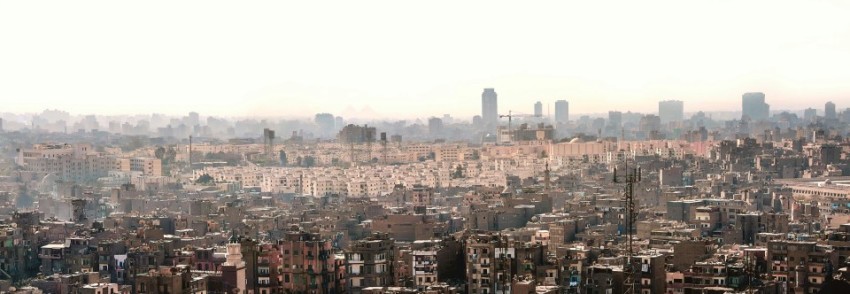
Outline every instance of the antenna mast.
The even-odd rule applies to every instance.
[[[627,174],[618,178],[617,169],[614,169],[613,182],[616,183],[625,182],[626,186],[624,199],[625,203],[627,244],[628,248],[624,270],[625,279],[624,284],[625,287],[624,294],[636,294],[637,279],[635,277],[640,271],[635,267],[634,256],[635,254],[633,245],[634,243],[634,228],[637,217],[634,201],[634,186],[641,181],[641,171],[640,167],[629,170],[628,166],[626,166]],[[626,158],[626,164],[628,163]]]

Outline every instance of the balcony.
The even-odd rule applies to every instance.
[[[38,254],[39,258],[46,259],[60,259],[62,258],[61,254]]]

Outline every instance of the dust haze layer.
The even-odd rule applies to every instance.
[[[283,3],[273,2],[231,3],[202,1],[125,3],[98,1],[34,3],[26,1],[0,3],[0,81],[0,99],[5,112],[38,112],[46,108],[64,109],[74,113],[121,114],[144,113],[184,114],[189,111],[231,116],[308,116],[317,112],[372,115],[376,117],[404,118],[446,114],[464,118],[480,113],[480,89],[493,86],[499,94],[499,109],[530,113],[534,102],[543,101],[545,113],[557,99],[568,99],[573,113],[603,113],[609,109],[654,112],[658,100],[685,100],[685,112],[739,110],[742,92],[764,91],[773,109],[800,109],[830,101],[849,101],[850,55],[850,3],[839,1],[776,2],[772,1],[691,3],[664,1],[585,3],[546,2],[518,5],[499,2],[434,2],[415,4],[388,1],[362,2]]]

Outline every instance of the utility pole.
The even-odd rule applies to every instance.
[[[634,240],[634,227],[637,217],[634,201],[634,186],[641,181],[641,172],[640,168],[634,168],[630,171],[626,165],[627,174],[622,176],[618,177],[616,168],[614,169],[613,182],[616,183],[624,182],[626,184],[625,195],[625,203],[627,243],[628,248],[627,252],[626,261],[624,268],[625,279],[624,284],[625,289],[624,294],[636,294],[637,279],[635,277],[640,271],[635,267],[633,242]]]

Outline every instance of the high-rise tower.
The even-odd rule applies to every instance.
[[[534,116],[537,117],[542,117],[542,103],[539,101],[537,101],[534,105]]]
[[[825,105],[824,118],[827,120],[837,119],[836,109],[836,105],[832,102],[827,102]]]
[[[679,122],[684,120],[683,102],[678,100],[668,100],[664,101],[660,101],[658,105],[658,111],[660,119],[662,124],[666,124],[670,122]]]
[[[555,102],[555,122],[558,124],[567,124],[569,121],[569,105],[568,101],[564,100],[559,100]]]
[[[494,129],[498,124],[499,117],[498,113],[498,109],[497,94],[493,88],[485,88],[482,94],[482,117],[484,125],[488,128]]]
[[[747,117],[753,120],[765,120],[769,118],[769,104],[765,103],[765,94],[760,92],[751,92],[743,94],[742,99],[742,116]]]

